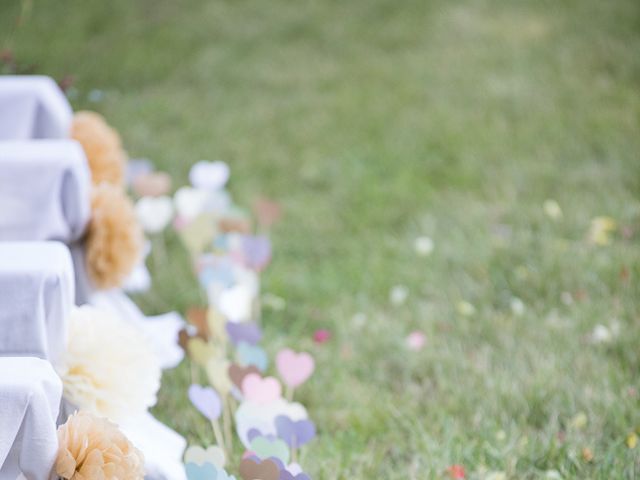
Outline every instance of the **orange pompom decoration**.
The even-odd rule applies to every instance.
[[[121,188],[107,183],[102,183],[93,187],[91,203],[92,207],[92,215],[88,230],[86,242],[86,261],[89,277],[97,288],[106,289],[120,286],[131,272],[141,255],[143,240],[142,231],[137,221],[133,205]]]
[[[104,182],[123,186],[127,159],[126,153],[122,147],[122,143],[119,135],[113,128],[108,125],[103,117],[97,113],[88,111],[82,111],[75,113],[71,127],[71,137],[80,143],[83,148],[89,164],[93,183],[98,184]]]

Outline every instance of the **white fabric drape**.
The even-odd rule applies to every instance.
[[[54,371],[49,362],[40,359],[25,357],[0,357],[0,480],[15,480],[21,472],[27,480],[47,480],[52,478],[52,471],[57,453],[56,421],[62,393],[61,381]]]
[[[84,233],[90,217],[90,176],[85,156],[79,144],[70,140],[44,140],[40,141],[16,141],[0,142],[0,240],[57,240],[68,243],[78,240]]]
[[[55,82],[51,78],[43,76],[0,76],[0,139],[55,139],[68,137],[72,116],[72,111],[63,93]]]
[[[74,276],[72,262],[68,249],[63,244],[56,242],[0,242],[0,356],[35,356],[55,363],[66,348],[67,334],[67,320],[74,302]]]
[[[68,138],[72,117],[72,111],[65,97],[52,80],[45,77],[14,77],[0,76],[0,241],[34,241],[57,240],[67,244],[72,254],[75,276],[76,304],[88,302],[119,314],[126,320],[136,325],[146,334],[165,367],[175,366],[184,354],[175,342],[178,330],[183,321],[177,313],[147,318],[121,291],[99,292],[94,289],[87,277],[84,261],[83,240],[90,216],[90,174],[84,153],[79,145]],[[148,479],[184,480],[184,474],[180,459],[185,446],[184,439],[148,415],[143,418],[131,418],[127,430],[147,458]],[[5,342],[18,354],[27,347],[17,346],[15,342],[21,338],[27,343],[28,331],[37,338],[37,333],[31,326],[19,335],[15,334],[16,322],[12,321],[9,330],[5,330]],[[0,284],[0,318],[7,302],[13,302],[19,292],[10,289],[3,299]],[[49,359],[46,340],[40,339],[36,344],[42,346],[33,353]],[[65,341],[51,339],[48,343],[49,348],[63,348]],[[49,258],[35,257],[44,271]],[[44,477],[31,476],[28,469],[23,472],[29,480],[39,480]],[[0,423],[0,447],[5,436]],[[15,480],[17,474],[13,470],[7,480]],[[10,311],[6,310],[5,320],[10,321]],[[0,400],[0,418],[5,410]],[[0,266],[6,262],[0,253]],[[0,383],[6,377],[0,370]],[[60,328],[59,334],[64,335],[67,330]],[[55,439],[48,446],[55,449]],[[33,469],[43,464],[34,462]],[[43,309],[47,310],[51,306],[48,302]],[[39,405],[32,408],[42,410],[43,406]],[[4,440],[11,446],[14,440]],[[6,480],[1,470],[0,480]],[[0,330],[6,326],[0,322]],[[55,414],[52,423],[55,427]]]

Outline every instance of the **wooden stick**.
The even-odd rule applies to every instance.
[[[225,457],[228,455],[221,429],[219,421],[216,419],[211,422],[216,440],[217,443],[220,447],[225,453]]]
[[[285,394],[286,398],[289,402],[293,401],[294,393],[294,388],[290,386],[287,386],[286,389]]]
[[[231,414],[229,402],[229,396],[225,396],[223,399],[223,420],[224,424],[225,432],[228,448],[229,453],[233,451],[233,437],[231,421]]]
[[[190,360],[190,367],[191,379],[191,383],[194,384],[198,383],[197,378],[197,366],[196,366],[194,361],[192,360]]]
[[[291,459],[292,463],[297,463],[297,456],[296,439],[294,435],[291,447]]]

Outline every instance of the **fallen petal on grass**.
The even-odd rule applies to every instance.
[[[417,255],[423,257],[429,256],[433,252],[434,246],[434,241],[429,237],[423,236],[415,239],[414,244],[414,249]]]
[[[396,285],[391,289],[390,294],[390,302],[395,306],[399,306],[405,303],[408,297],[409,293],[408,288],[402,285]]]
[[[476,312],[474,305],[467,301],[461,301],[457,303],[456,309],[459,314],[466,317],[471,316]]]
[[[543,205],[543,209],[546,215],[553,220],[556,221],[562,218],[563,214],[562,210],[558,202],[552,199],[547,199]]]
[[[426,337],[424,333],[420,331],[413,331],[407,336],[406,341],[407,348],[412,351],[417,351],[421,350],[424,346],[426,342]]]

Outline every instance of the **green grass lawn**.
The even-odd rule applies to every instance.
[[[285,345],[314,352],[318,372],[299,393],[319,427],[319,439],[304,450],[301,461],[315,479],[445,479],[448,465],[463,464],[470,478],[492,478],[487,472],[504,472],[507,479],[548,478],[611,479],[640,477],[640,447],[629,449],[625,439],[640,427],[640,244],[640,3],[636,0],[497,0],[203,1],[137,0],[33,2],[30,16],[10,35],[20,4],[14,0],[0,2],[0,32],[18,60],[58,79],[71,73],[76,79],[73,107],[99,110],[120,130],[132,157],[148,157],[182,184],[193,161],[223,159],[233,168],[231,190],[239,203],[247,206],[260,194],[280,200],[286,214],[273,233],[275,258],[263,278],[263,290],[287,299],[284,312],[264,311],[265,345],[271,354]],[[154,290],[136,300],[150,313],[186,308],[203,300],[177,237],[168,234],[170,264],[152,264]],[[156,415],[195,443],[212,442],[213,434],[186,399],[190,370],[184,365],[166,374]],[[592,217],[612,216],[619,225],[608,246],[594,246],[586,240]],[[403,339],[415,328],[427,333],[427,345],[421,352],[408,352]],[[423,234],[435,240],[433,255],[419,258],[413,250],[414,239]],[[598,323],[620,332],[609,342],[594,344],[589,337]],[[403,305],[393,306],[388,295],[394,285],[407,286],[410,295]],[[310,338],[316,328],[329,328],[334,336],[328,344],[315,346]],[[564,211],[556,222],[542,210],[546,199],[555,199]],[[464,300],[476,307],[472,315],[459,314],[458,303]],[[515,296],[526,305],[520,316],[510,306]],[[91,101],[94,88],[105,92],[101,101]]]

